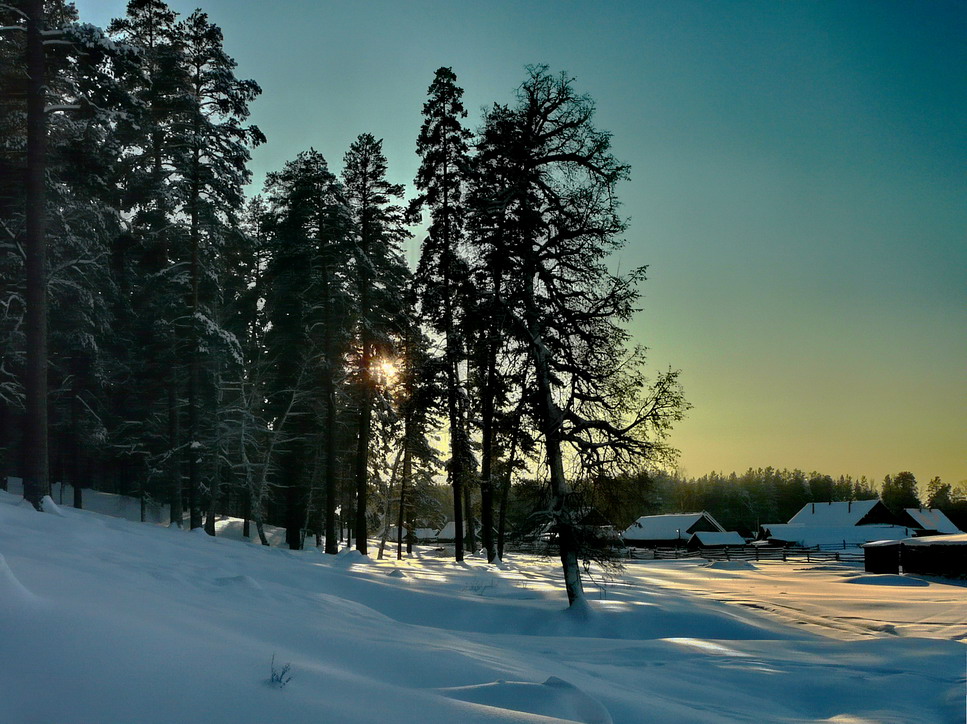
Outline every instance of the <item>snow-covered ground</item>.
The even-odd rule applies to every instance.
[[[650,561],[632,563],[613,581],[587,585],[591,605],[584,611],[568,611],[556,563],[523,556],[493,567],[476,558],[460,566],[426,548],[415,559],[375,561],[348,550],[333,558],[312,550],[294,552],[235,541],[231,525],[217,538],[65,508],[38,515],[14,495],[0,492],[0,723],[307,722],[653,722],[964,722],[967,588],[935,579],[868,576],[855,567]],[[278,675],[288,666],[285,685],[270,682],[273,660]]]

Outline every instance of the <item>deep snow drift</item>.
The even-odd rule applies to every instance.
[[[375,561],[348,550],[333,558],[312,550],[297,553],[59,507],[59,515],[35,513],[16,496],[0,492],[0,721],[7,723],[254,722],[626,722],[964,722],[966,646],[954,640],[967,629],[967,588],[930,580],[914,586],[878,586],[853,567],[829,571],[827,584],[843,601],[862,600],[848,615],[872,614],[900,593],[940,604],[949,624],[940,638],[909,636],[901,628],[858,627],[841,641],[822,635],[822,626],[794,624],[796,614],[738,600],[732,589],[754,598],[742,576],[766,589],[775,569],[704,568],[695,562],[638,562],[601,588],[589,583],[589,610],[568,612],[556,563],[522,556],[495,567],[475,558],[460,566],[424,548],[416,559]],[[289,664],[286,685],[270,682],[273,656],[277,674]],[[780,575],[773,599],[786,591],[788,581]],[[708,591],[720,591],[732,604],[715,600]],[[822,617],[818,599],[807,615]]]

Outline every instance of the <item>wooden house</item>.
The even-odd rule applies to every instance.
[[[674,547],[685,546],[693,534],[700,532],[709,532],[726,533],[725,529],[706,511],[695,513],[673,514],[641,516],[622,533],[622,539],[627,547]]]

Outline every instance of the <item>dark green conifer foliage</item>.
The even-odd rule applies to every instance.
[[[117,81],[121,66],[133,57],[126,47],[106,42],[100,29],[80,23],[73,5],[58,0],[45,3],[42,84],[39,102],[44,118],[43,207],[29,206],[43,215],[45,299],[49,311],[44,342],[47,351],[44,412],[50,415],[43,441],[49,443],[49,451],[33,457],[39,433],[27,424],[33,438],[20,445],[19,461],[10,460],[14,441],[10,435],[24,401],[24,330],[25,270],[18,246],[27,245],[26,188],[27,170],[27,114],[30,82],[25,53],[31,33],[15,32],[27,19],[11,5],[0,10],[0,61],[0,245],[0,298],[4,311],[0,332],[4,339],[0,371],[0,448],[5,448],[7,463],[20,471],[33,460],[42,467],[45,453],[58,479],[73,483],[75,506],[81,507],[80,489],[88,484],[89,472],[104,443],[103,423],[106,358],[104,352],[113,291],[108,271],[106,247],[120,224],[111,180],[118,152],[113,140],[113,119],[116,112],[128,110],[125,93]],[[28,497],[36,497],[28,479]]]
[[[190,296],[190,281],[185,265],[188,237],[180,213],[183,203],[175,186],[189,147],[184,118],[189,108],[187,78],[183,61],[183,45],[176,14],[161,0],[129,0],[124,17],[113,20],[107,30],[115,38],[139,49],[138,62],[129,64],[122,81],[135,101],[133,112],[120,117],[115,130],[122,150],[118,181],[121,191],[121,208],[129,217],[129,232],[116,239],[112,255],[123,296],[119,311],[123,336],[119,336],[117,350],[121,362],[112,404],[116,425],[111,435],[116,459],[109,465],[121,491],[128,480],[138,481],[143,492],[156,493],[163,485],[171,510],[171,520],[180,527],[184,508],[182,464],[192,454],[182,439],[184,372],[182,363],[184,335],[179,321],[185,319],[185,302]],[[199,501],[189,496],[190,519],[199,523]]]
[[[887,475],[884,479],[881,494],[882,502],[895,514],[900,514],[906,508],[917,508],[921,505],[919,500],[917,482],[915,477],[910,471],[904,471],[893,476]]]
[[[343,181],[353,223],[356,260],[355,268],[359,314],[353,361],[358,419],[353,477],[355,485],[355,513],[354,528],[356,549],[363,553],[367,553],[369,465],[373,405],[376,391],[374,368],[381,358],[390,356],[394,334],[398,335],[404,324],[405,306],[403,295],[408,283],[409,273],[402,255],[402,242],[411,235],[406,228],[404,209],[394,201],[403,196],[403,187],[389,182],[386,177],[387,168],[381,141],[368,134],[362,134],[353,143],[344,158]]]
[[[416,186],[420,193],[410,206],[414,214],[425,208],[429,209],[430,222],[427,236],[423,242],[416,278],[421,310],[431,329],[443,337],[446,398],[450,452],[447,477],[454,490],[455,560],[462,561],[464,553],[464,494],[469,495],[474,465],[469,426],[468,396],[462,371],[467,361],[467,351],[462,329],[471,295],[468,266],[462,251],[465,218],[464,187],[469,164],[468,145],[471,134],[461,124],[467,114],[462,103],[463,90],[456,84],[456,77],[451,68],[440,68],[436,72],[423,108],[424,121],[417,140],[417,153],[422,160],[416,179]],[[493,561],[490,479],[481,482],[484,505],[484,543]]]
[[[336,553],[335,513],[340,452],[337,446],[337,423],[342,410],[343,365],[348,342],[350,321],[356,317],[354,268],[357,262],[349,210],[343,190],[321,154],[311,149],[287,164],[281,172],[270,174],[266,183],[267,217],[270,251],[265,275],[267,331],[264,337],[269,368],[266,396],[273,433],[282,436],[283,443],[277,446],[279,458],[265,460],[277,473],[275,479],[283,492],[287,539],[291,548],[300,548],[311,483],[311,459],[321,454],[327,553]]]
[[[242,125],[249,114],[248,104],[262,92],[253,80],[238,80],[234,74],[235,61],[224,52],[222,32],[198,9],[179,26],[188,95],[184,119],[188,148],[174,186],[189,216],[190,323],[185,332],[189,354],[187,436],[189,442],[188,487],[191,498],[201,498],[203,463],[207,469],[209,514],[205,528],[214,535],[213,508],[219,482],[213,468],[218,461],[213,445],[213,430],[202,431],[200,419],[214,420],[216,412],[212,407],[217,387],[215,380],[220,365],[242,363],[231,348],[219,356],[226,339],[220,321],[220,287],[224,278],[221,252],[243,202],[242,189],[251,176],[247,168],[250,147],[265,140],[258,127]],[[191,527],[199,527],[198,505],[193,505]],[[202,397],[209,399],[205,416],[201,416]],[[201,390],[203,371],[208,390]]]

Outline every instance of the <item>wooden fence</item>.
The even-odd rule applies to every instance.
[[[838,545],[809,547],[795,546],[789,547],[735,546],[720,548],[710,548],[699,550],[689,550],[674,547],[647,549],[627,548],[627,558],[634,560],[661,560],[698,558],[715,561],[723,560],[758,561],[791,561],[798,560],[808,562],[864,562],[864,554],[853,549],[844,549]]]

